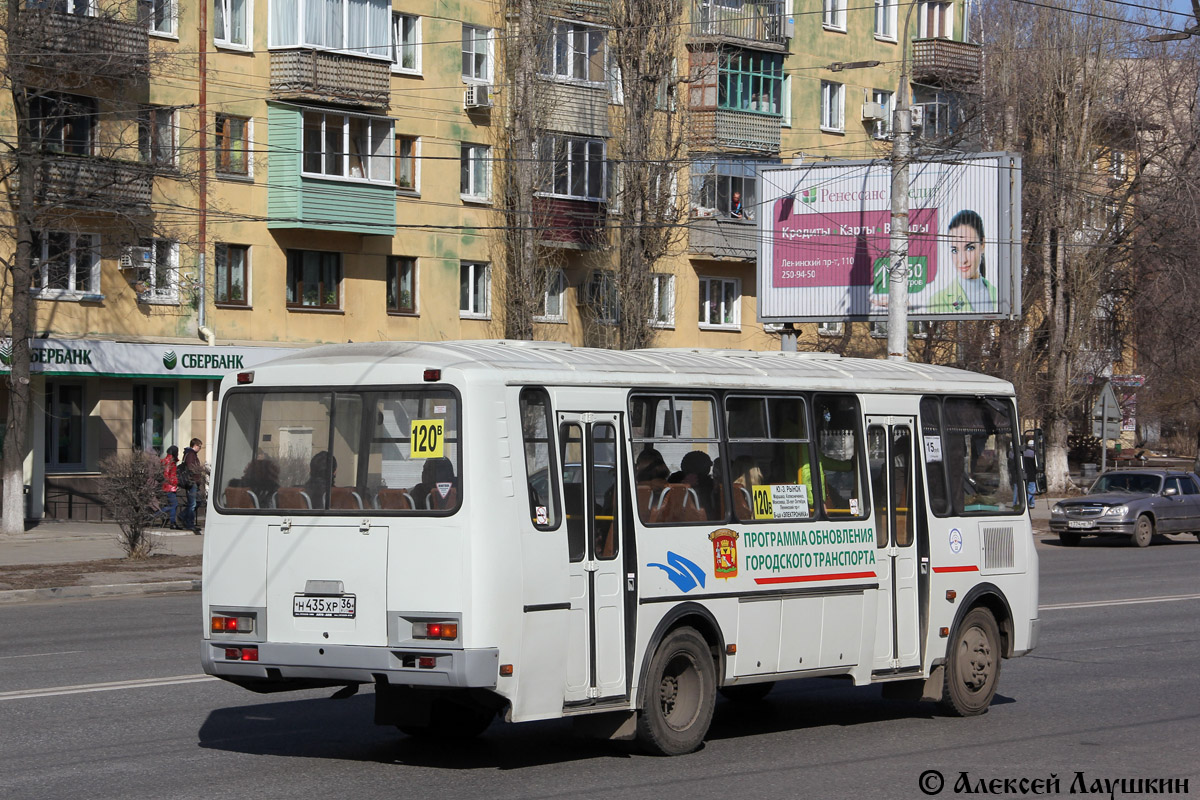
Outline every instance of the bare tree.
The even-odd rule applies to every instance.
[[[619,307],[614,344],[622,349],[642,348],[653,344],[653,269],[678,246],[682,231],[678,181],[685,155],[685,102],[676,97],[680,79],[677,61],[682,36],[683,0],[624,0],[611,6],[612,26],[610,45],[621,85],[623,103],[619,111],[618,136],[612,147],[619,163],[618,210],[615,214],[613,282]]]
[[[155,542],[148,534],[148,530],[164,517],[159,502],[163,477],[163,466],[155,454],[136,451],[123,451],[103,459],[100,464],[102,476],[99,481],[99,495],[109,513],[122,529],[121,544],[128,558],[145,558],[153,550]]]
[[[150,53],[146,19],[139,19],[139,5],[133,0],[113,0],[94,10],[66,2],[38,3],[6,0],[0,21],[5,46],[0,55],[0,76],[12,107],[12,124],[0,132],[0,179],[6,204],[2,224],[14,245],[0,254],[8,292],[7,326],[11,340],[8,409],[4,435],[2,517],[0,527],[8,534],[24,530],[23,465],[29,449],[31,333],[35,324],[32,289],[44,269],[54,273],[53,278],[68,281],[82,251],[72,234],[103,224],[109,247],[136,242],[155,231],[150,199],[156,174],[184,178],[174,159],[177,141],[160,142],[153,112],[145,104],[151,67],[161,68],[166,57]],[[69,232],[58,242],[42,242],[42,231],[53,230]],[[171,162],[161,156],[170,148]],[[48,247],[51,257],[41,260]]]

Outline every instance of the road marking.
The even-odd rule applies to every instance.
[[[85,651],[60,651],[56,652],[39,653],[7,656],[0,656],[0,660],[4,660],[41,657],[63,655],[83,653]]]
[[[140,679],[79,685],[0,692],[0,701],[36,698],[119,690],[155,687],[204,682],[218,680],[213,676],[202,674]]]
[[[1200,593],[1193,594],[1121,599],[1115,600],[1052,604],[1039,606],[1039,610],[1045,611],[1104,607],[1122,605],[1169,602],[1200,599]]]

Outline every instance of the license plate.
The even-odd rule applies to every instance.
[[[1089,520],[1068,520],[1068,528],[1087,529],[1094,528],[1097,524],[1093,521]]]
[[[354,618],[356,611],[356,595],[328,596],[294,595],[293,616],[306,617]]]

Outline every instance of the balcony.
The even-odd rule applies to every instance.
[[[592,249],[602,244],[605,227],[605,213],[601,203],[594,201],[539,196],[534,198],[534,211],[535,223],[539,229],[541,243],[547,246],[574,249]]]
[[[149,37],[146,25],[99,16],[86,16],[41,9],[21,9],[17,31],[9,31],[9,44],[21,39],[29,55],[28,66],[49,75],[90,76],[102,80],[134,82],[148,78],[149,64]]]
[[[389,61],[307,48],[270,51],[270,86],[272,99],[350,106],[368,109],[386,109],[389,104],[390,81],[391,77]]]
[[[689,233],[688,248],[691,254],[708,256],[720,259],[734,259],[754,262],[757,258],[759,235],[758,225],[751,221],[728,219],[720,217],[694,217],[688,224]]]
[[[721,43],[726,42],[773,50],[785,50],[789,36],[785,24],[783,0],[693,0],[691,29],[690,33],[693,41]]]
[[[779,152],[781,144],[781,126],[779,117],[727,109],[705,110],[693,108],[690,115],[691,147],[704,150],[739,151],[774,154]]]
[[[38,176],[36,191],[41,201],[71,208],[128,213],[147,212],[150,207],[154,174],[159,168],[134,162],[90,156],[47,155],[42,161]]]
[[[912,44],[912,81],[940,86],[974,84],[980,79],[982,70],[982,48],[978,44],[938,38],[914,40]]]

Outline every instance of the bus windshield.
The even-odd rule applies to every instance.
[[[251,513],[285,509],[290,513],[375,509],[383,513],[445,513],[454,511],[461,502],[458,398],[446,389],[372,391],[336,390],[308,391],[233,391],[225,398],[223,437],[213,499],[219,509]]]

